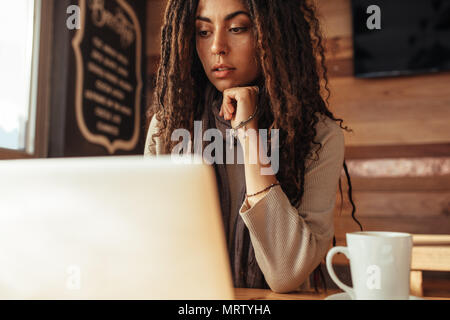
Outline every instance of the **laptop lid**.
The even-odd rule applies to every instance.
[[[233,289],[215,177],[213,168],[205,164],[174,163],[169,157],[147,158],[140,156],[109,157],[17,160],[0,161],[0,299],[233,299]]]

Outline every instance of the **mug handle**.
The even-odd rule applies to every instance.
[[[326,259],[326,264],[328,272],[333,281],[335,282],[337,286],[348,294],[352,300],[356,300],[355,299],[354,289],[346,285],[339,280],[333,268],[332,263],[333,256],[337,253],[343,253],[349,260],[349,252],[347,247],[340,246],[336,246],[338,247],[331,248],[328,253]]]

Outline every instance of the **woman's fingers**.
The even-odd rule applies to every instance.
[[[232,88],[224,90],[223,95],[223,99],[219,116],[223,116],[225,120],[232,120],[236,116],[237,112],[237,105],[245,104],[245,108],[249,103],[254,104],[255,97],[259,94],[259,87],[255,86],[250,87],[240,87]]]
[[[219,113],[219,116],[224,117],[226,120],[228,116],[228,114],[224,107],[222,105]]]
[[[235,109],[233,103],[234,100],[233,99],[230,95],[226,95],[224,101],[224,107],[228,116],[228,119],[231,119],[234,113]]]
[[[219,116],[224,117],[225,120],[231,119],[232,115],[226,108],[222,107],[219,113]]]
[[[232,97],[230,97],[228,93],[224,93],[223,102],[222,101],[221,112],[222,114],[219,113],[219,115],[224,117],[225,120],[229,120],[232,119],[235,108],[233,105]]]

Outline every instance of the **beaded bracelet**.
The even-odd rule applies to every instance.
[[[263,193],[263,192],[268,190],[275,186],[280,185],[280,183],[276,183],[272,184],[264,189],[253,194],[248,195],[247,193],[246,196],[248,197],[252,197],[257,195]]]

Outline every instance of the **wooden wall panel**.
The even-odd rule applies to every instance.
[[[351,18],[351,0],[315,0],[316,5],[322,30],[328,38],[332,38],[348,36],[351,34],[352,23]]]
[[[443,73],[439,74],[383,79],[357,79],[353,77],[332,78],[329,83],[332,94],[330,101],[331,108],[341,117],[345,120],[347,125],[353,129],[354,133],[346,133],[346,143],[351,146],[414,144],[443,143],[450,141],[450,73]]]
[[[353,189],[360,192],[423,192],[450,191],[450,175],[446,175],[442,176],[416,177],[395,177],[375,178],[357,177],[353,176],[351,179]]]
[[[367,146],[346,146],[345,157],[348,159],[366,159],[387,158],[391,159],[396,158],[420,158],[429,156],[450,158],[450,142],[447,142],[439,144],[411,144],[407,145],[403,144]]]
[[[353,129],[354,133],[346,134],[346,145],[353,146],[408,145],[450,142],[450,72],[410,76],[373,79],[358,79],[353,76],[352,18],[351,13],[350,0],[316,0],[324,34],[327,39],[327,64],[330,71],[330,86],[332,93],[330,100],[331,109]]]
[[[425,192],[421,191],[410,192],[398,191],[394,192],[384,191],[365,191],[367,192],[357,191],[353,192],[353,199],[357,206],[359,216],[364,217],[396,217],[427,218],[435,216],[441,216],[450,218],[450,190],[444,191]],[[351,206],[348,201],[344,201],[342,209],[351,212]],[[340,208],[340,195],[337,201],[337,207]]]
[[[362,225],[364,231],[386,231],[405,232],[417,234],[448,234],[450,229],[450,220],[448,216],[430,217],[418,217],[414,218],[408,217],[361,217],[356,215],[357,219]],[[348,213],[340,215],[337,213],[335,216],[335,234],[337,242],[337,245],[346,245],[345,236],[346,233],[360,231],[358,224],[354,221]]]
[[[160,32],[163,20],[163,16],[167,0],[147,0],[147,22],[146,26],[147,30],[147,35],[146,52],[147,56],[157,55],[157,57],[160,53],[161,36]]]

